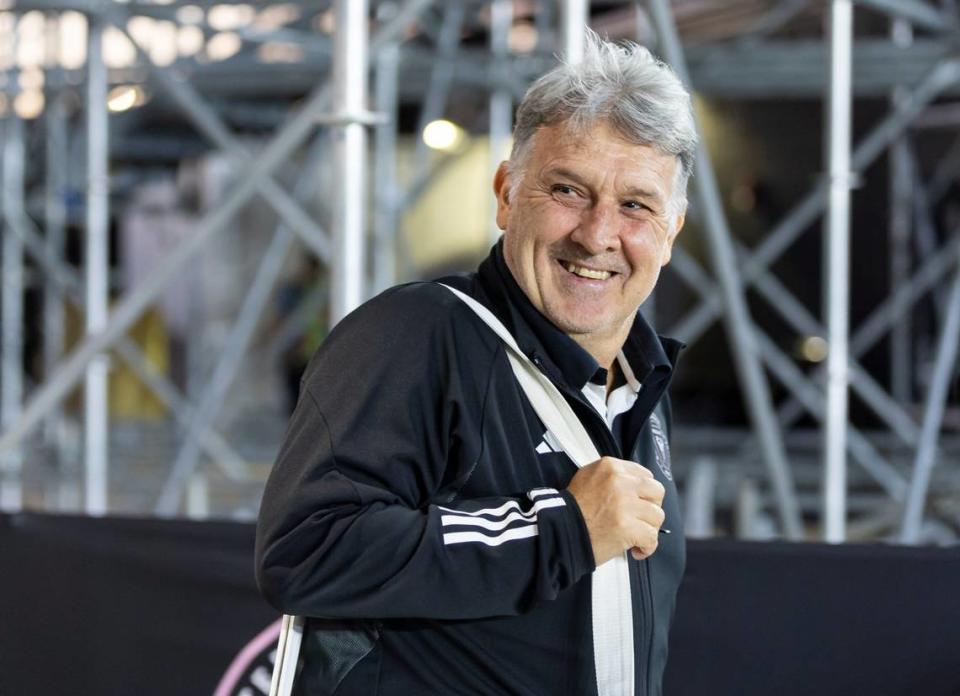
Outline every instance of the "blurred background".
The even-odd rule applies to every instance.
[[[689,214],[674,257],[642,311],[659,331],[687,342],[673,387],[673,467],[683,496],[688,537],[955,545],[960,533],[960,228],[960,25],[957,0],[491,0],[215,3],[202,1],[0,0],[0,187],[2,191],[2,286],[0,302],[0,503],[10,529],[29,518],[58,539],[53,513],[97,537],[89,517],[215,520],[202,529],[212,549],[232,534],[245,556],[264,483],[297,395],[299,374],[332,325],[353,306],[394,284],[474,269],[496,240],[491,182],[496,165],[509,154],[513,111],[528,85],[564,55],[576,58],[586,25],[612,40],[635,40],[672,65],[693,91],[703,147],[691,185]],[[47,573],[31,570],[23,587]]]
[[[859,1],[847,40],[852,47],[851,87],[830,79],[829,2],[676,0],[661,18],[644,3],[547,1],[372,2],[361,10],[361,44],[337,50],[338,21],[331,3],[7,2],[0,16],[0,113],[3,117],[2,496],[3,508],[252,519],[306,361],[338,314],[330,308],[342,275],[354,303],[396,283],[474,268],[495,240],[491,173],[509,151],[513,109],[529,83],[566,51],[564,30],[586,23],[605,37],[638,41],[669,61],[666,40],[675,38],[695,95],[700,127],[717,187],[708,203],[696,192],[706,175],[696,174],[680,252],[643,311],[661,332],[688,343],[672,392],[677,424],[673,456],[695,535],[820,537],[827,408],[824,386],[831,281],[849,314],[849,406],[830,415],[850,424],[835,455],[847,469],[843,538],[872,539],[899,535],[917,461],[928,474],[911,540],[955,542],[960,518],[960,422],[955,359],[937,370],[938,342],[947,326],[960,208],[955,2]],[[853,107],[845,139],[852,148],[848,266],[832,277],[824,244],[830,97],[833,89]],[[737,270],[735,308],[720,290],[711,227]],[[359,148],[338,155],[337,139],[359,128]],[[345,194],[337,183],[353,169],[360,187]],[[737,360],[752,352],[752,384]],[[336,235],[356,240],[348,259]]]

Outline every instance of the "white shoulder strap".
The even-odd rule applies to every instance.
[[[634,661],[632,607],[628,561],[625,553],[597,567],[592,576],[592,625],[598,696],[631,696],[634,692]],[[457,296],[481,318],[505,343],[509,360],[517,380],[544,426],[551,432],[579,468],[598,460],[599,454],[583,425],[556,386],[528,359],[504,325],[483,305],[455,288],[441,284]]]
[[[284,614],[282,618],[281,627],[269,694],[271,696],[291,696],[299,655],[305,621],[303,617]]]
[[[505,343],[509,359],[515,375],[539,418],[561,444],[562,448],[574,461],[580,467],[595,461],[599,458],[599,453],[577,416],[554,384],[528,359],[504,325],[484,306],[469,296],[454,288],[444,285],[474,311]]]

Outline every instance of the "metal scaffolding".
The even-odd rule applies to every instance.
[[[82,458],[84,505],[89,514],[107,513],[122,470],[112,449],[108,397],[108,366],[129,368],[168,411],[174,434],[165,469],[153,473],[146,503],[161,515],[210,510],[217,484],[260,486],[264,475],[259,456],[221,418],[294,251],[317,258],[326,281],[302,297],[269,341],[268,357],[287,352],[325,302],[333,324],[366,298],[414,274],[403,217],[467,149],[435,152],[418,135],[444,117],[486,137],[490,174],[508,147],[512,108],[529,82],[563,56],[575,62],[583,53],[584,26],[647,43],[701,96],[822,98],[826,108],[823,176],[751,245],[734,226],[705,143],[697,153],[691,220],[700,224],[709,271],[681,241],[667,270],[692,292],[696,304],[663,331],[693,345],[722,319],[751,432],[727,435],[678,422],[676,448],[697,454],[686,475],[688,514],[700,536],[717,529],[720,509],[730,510],[741,535],[843,540],[864,534],[916,544],[960,535],[960,457],[952,426],[960,319],[960,223],[937,213],[960,174],[960,138],[935,161],[919,146],[926,124],[960,122],[946,97],[957,93],[960,65],[951,48],[960,34],[954,3],[907,0],[768,0],[765,14],[745,17],[737,0],[712,7],[690,0],[600,1],[427,0],[265,4],[221,10],[185,3],[25,1],[0,14],[12,47],[43,17],[42,59],[11,48],[4,64],[2,171],[3,212],[0,383],[0,507],[77,506],[69,484],[53,499],[31,493],[35,462],[49,460],[60,483],[79,483],[76,462]],[[233,176],[220,201],[200,216],[192,231],[127,292],[111,294],[110,226],[120,173],[150,169],[150,163],[113,168],[135,140],[136,114],[113,106],[119,88],[132,86],[164,98],[145,106],[190,127],[191,136],[144,135],[134,149],[179,161],[186,146],[222,152]],[[260,201],[278,220],[223,331],[223,347],[210,369],[186,387],[155,368],[130,334],[135,323],[252,201]],[[851,312],[851,258],[863,258],[851,242],[850,190],[888,156],[889,290],[859,322]],[[823,217],[822,320],[792,292],[776,270],[798,240]],[[817,366],[798,360],[756,317],[754,300],[796,335],[825,340],[827,361]],[[41,360],[26,357],[24,297],[34,287],[42,291]],[[850,109],[859,96],[886,98],[890,111],[855,139]],[[80,19],[87,28],[83,57],[57,38]],[[178,54],[167,57],[143,26],[174,33]],[[82,228],[82,267],[68,257],[69,228]],[[886,340],[889,372],[879,372],[867,353]],[[400,126],[412,106],[417,108],[413,144]],[[83,395],[82,419],[65,401],[79,385]],[[67,325],[72,314],[85,328],[71,348]],[[853,422],[850,396],[870,417]],[[796,429],[806,415],[820,430]],[[27,108],[39,88],[41,108]]]
[[[365,122],[371,122],[367,111],[368,37],[368,2],[364,0],[335,0],[336,27],[334,35],[333,76],[335,119],[332,126],[334,146],[334,169],[337,187],[334,202],[334,237],[335,247],[333,281],[331,291],[332,322],[338,322],[364,300],[365,262],[366,177],[367,137]]]
[[[87,176],[84,272],[86,335],[92,336],[103,330],[107,323],[109,298],[109,259],[108,236],[109,215],[107,77],[103,54],[103,26],[98,20],[90,24],[88,39],[86,120],[87,148]],[[93,356],[86,366],[84,389],[84,415],[85,511],[91,515],[104,515],[108,510],[108,355],[101,353]]]
[[[24,282],[23,249],[21,241],[15,235],[5,234],[3,239],[2,254],[2,329],[0,388],[2,392],[0,399],[0,421],[5,429],[12,427],[20,416],[24,390],[22,361],[23,339],[22,335]],[[5,226],[10,227],[12,221],[23,215],[24,181],[24,125],[15,115],[6,119],[3,134],[2,173],[3,205]],[[20,447],[11,447],[7,452],[0,452],[3,478],[0,499],[5,508],[17,510],[22,506],[22,483],[23,457]]]
[[[826,155],[828,162],[829,199],[824,230],[825,269],[824,298],[827,321],[827,342],[826,411],[824,425],[824,539],[830,542],[844,541],[846,521],[846,462],[849,378],[848,371],[848,345],[850,290],[850,143],[851,139],[853,11],[851,0],[832,0],[829,22],[830,54],[830,76],[827,102],[828,124]]]

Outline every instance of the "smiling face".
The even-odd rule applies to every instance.
[[[563,123],[537,130],[521,173],[511,174],[507,162],[500,165],[493,184],[497,198],[497,224],[504,232],[504,258],[517,282],[538,310],[588,351],[602,366],[609,366],[624,343],[638,308],[654,287],[661,269],[669,260],[674,240],[683,223],[683,215],[668,211],[678,160],[649,146],[630,143],[602,122],[581,133],[570,132]]]

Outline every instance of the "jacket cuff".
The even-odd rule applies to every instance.
[[[566,504],[564,510],[569,511],[564,516],[565,526],[568,537],[567,549],[569,549],[570,565],[573,576],[577,579],[595,570],[596,566],[595,560],[587,526],[577,502],[573,495],[566,490],[561,490],[560,494]]]

